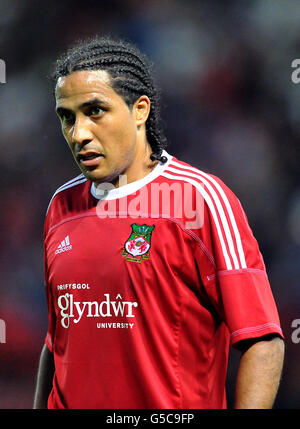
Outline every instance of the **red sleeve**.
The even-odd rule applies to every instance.
[[[46,220],[44,231],[44,272],[45,290],[47,302],[48,314],[48,330],[45,339],[45,343],[51,353],[53,353],[53,343],[55,328],[56,320],[56,316],[53,304],[52,294],[49,282],[48,271],[47,257],[46,240],[46,228],[47,222]]]
[[[238,199],[228,187],[218,178],[210,175],[205,187],[204,197],[205,201],[204,210],[204,223],[201,229],[201,239],[211,256],[213,264],[203,264],[203,257],[198,259],[198,263],[206,267],[205,274],[202,279],[209,297],[228,327],[230,332],[232,346],[241,340],[260,337],[272,333],[276,333],[283,337],[277,309],[266,271],[265,265],[256,240],[250,228],[244,211]]]

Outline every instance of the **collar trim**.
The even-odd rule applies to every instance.
[[[90,190],[93,197],[99,200],[112,200],[121,198],[129,195],[134,193],[161,175],[163,171],[167,168],[171,161],[173,157],[163,150],[162,155],[167,157],[167,162],[163,164],[164,163],[159,162],[155,168],[151,172],[141,179],[122,186],[116,188],[110,183],[102,183],[98,185],[92,182]]]

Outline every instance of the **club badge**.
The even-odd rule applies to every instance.
[[[127,261],[139,262],[140,263],[145,259],[149,259],[150,254],[151,240],[152,233],[154,229],[154,225],[150,226],[146,225],[139,225],[135,223],[131,225],[132,229],[131,234],[125,243],[122,251],[122,255],[126,258]]]

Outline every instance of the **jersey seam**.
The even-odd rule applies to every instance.
[[[182,408],[182,400],[183,402],[182,393],[182,387],[181,376],[179,368],[180,368],[179,362],[180,358],[180,343],[181,335],[180,335],[182,323],[182,318],[183,310],[182,312],[183,302],[183,293],[181,293],[181,297],[179,309],[179,316],[178,321],[176,325],[175,333],[177,336],[176,358],[176,365],[175,372],[177,376],[177,382],[179,394],[178,403],[178,409]]]
[[[190,236],[196,243],[207,257],[216,270],[216,264],[214,259],[203,242],[193,231],[188,229],[183,226],[181,222],[176,219],[171,217],[162,216],[158,216],[152,217],[148,215],[150,214],[141,215],[138,217],[144,218],[165,219],[174,223],[184,232]],[[74,216],[64,219],[51,227],[49,229],[46,233],[45,238],[55,229],[65,223],[71,221],[81,218],[86,217],[91,217],[95,216],[99,217],[98,214],[93,212],[94,213],[87,213]],[[121,211],[118,215],[122,215]],[[109,214],[109,212],[106,213]]]
[[[221,270],[217,272],[210,275],[207,275],[207,280],[210,281],[215,279],[216,277],[230,275],[235,275],[239,274],[250,273],[262,275],[267,275],[266,271],[256,268],[246,268],[244,269],[239,269],[225,270]]]

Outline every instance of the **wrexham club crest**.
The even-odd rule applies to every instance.
[[[122,255],[129,261],[137,262],[141,262],[145,259],[149,259],[151,243],[151,236],[155,226],[154,225],[150,226],[144,224],[140,225],[135,223],[131,225],[132,229],[131,234],[125,243],[122,251]]]

